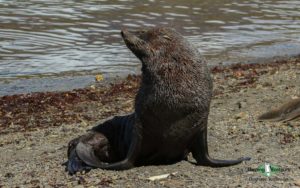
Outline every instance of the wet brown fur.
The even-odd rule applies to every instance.
[[[208,154],[207,141],[207,123],[212,93],[212,80],[205,61],[201,56],[196,48],[191,44],[181,35],[172,28],[156,27],[145,30],[133,31],[123,30],[121,34],[127,46],[142,62],[142,76],[141,85],[135,100],[135,111],[132,115],[115,117],[93,128],[93,134],[101,133],[105,138],[97,137],[98,141],[91,143],[87,140],[80,139],[76,139],[70,143],[75,151],[69,159],[68,168],[69,172],[75,172],[84,168],[81,163],[77,165],[78,157],[89,166],[107,169],[121,170],[131,168],[135,166],[151,164],[167,164],[176,162],[185,159],[188,153],[191,152],[199,165],[203,165],[217,167],[234,165],[250,158],[242,158],[235,160],[218,160],[210,158]],[[101,145],[102,140],[107,140],[107,143],[117,157],[115,162],[107,164],[105,161],[101,161],[101,152],[94,149]],[[74,164],[72,159],[75,155],[76,160]],[[102,155],[106,153],[102,151]]]

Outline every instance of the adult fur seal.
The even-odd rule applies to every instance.
[[[155,27],[147,30],[131,31],[123,30],[121,34],[127,46],[142,62],[142,76],[141,85],[135,100],[135,112],[126,116],[118,116],[108,120],[93,128],[91,132],[72,141],[69,144],[67,168],[70,173],[93,168],[97,168],[117,170],[122,170],[131,168],[135,166],[153,164],[170,164],[185,159],[190,151],[199,165],[218,167],[223,167],[238,164],[245,160],[249,160],[251,158],[245,157],[234,160],[219,160],[213,159],[208,155],[207,134],[207,123],[212,93],[212,80],[205,61],[201,57],[197,49],[193,46],[177,32],[171,28]]]

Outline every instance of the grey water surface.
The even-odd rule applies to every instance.
[[[207,59],[210,65],[254,62],[270,58],[288,56],[300,54],[300,0],[212,0],[208,1],[196,0],[135,0],[41,0],[0,0],[0,95],[43,90],[55,90],[70,89],[83,86],[94,80],[89,71],[102,73],[107,77],[138,72],[140,63],[125,46],[120,36],[120,29],[125,28],[132,29],[160,25],[164,25],[174,27],[191,41]],[[65,77],[65,72],[80,76]],[[59,78],[63,75],[62,79],[53,79],[47,75]],[[43,77],[43,79],[36,80],[37,77]]]

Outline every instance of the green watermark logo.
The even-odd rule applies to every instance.
[[[258,166],[257,171],[264,175],[265,176],[269,177],[272,176],[272,175],[282,171],[280,167],[269,163],[264,163],[266,164],[261,164],[263,165]]]
[[[287,181],[290,179],[287,177],[275,177],[277,176],[271,177],[275,174],[284,172],[288,171],[292,171],[291,170],[290,168],[283,168],[276,165],[271,164],[267,162],[264,162],[266,163],[260,165],[256,168],[248,168],[247,171],[250,172],[256,172],[266,177],[250,177],[249,180],[254,181]]]

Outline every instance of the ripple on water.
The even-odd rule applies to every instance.
[[[159,25],[167,25],[175,28],[195,44],[204,56],[212,63],[226,61],[236,62],[255,58],[256,53],[258,57],[288,54],[293,54],[300,50],[296,44],[300,39],[300,1],[262,0],[250,1],[246,0],[236,1],[231,0],[223,1],[214,0],[210,1],[190,1],[168,0],[154,1],[104,0],[98,1],[94,0],[80,1],[71,0],[65,1],[60,0],[54,1],[36,1],[32,0],[24,1],[11,0],[9,1],[0,1],[0,18],[1,22],[0,35],[0,78],[35,74],[58,73],[66,71],[79,71],[96,69],[102,72],[119,73],[134,71],[141,65],[138,61],[125,46],[120,36],[120,29],[124,27],[128,28],[149,27]]]

